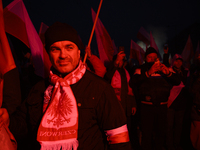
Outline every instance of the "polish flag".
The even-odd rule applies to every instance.
[[[159,59],[162,60],[162,58],[159,52],[159,50],[156,44],[153,36],[151,32],[150,33],[150,46],[152,47],[157,51]]]
[[[150,45],[150,36],[148,32],[142,27],[141,27],[138,32],[137,34],[137,38],[146,44],[146,48],[147,47]]]
[[[12,54],[10,47],[5,31],[4,21],[3,10],[2,0],[0,0],[0,79],[2,79],[4,74],[9,71],[15,68],[16,68],[16,67]]]
[[[43,44],[43,51],[44,65],[44,76],[47,77],[49,76],[50,70],[50,69],[52,65],[49,58],[47,51],[46,51],[44,46],[45,40],[44,34],[48,28],[48,26],[42,22],[40,28],[39,32],[39,36]]]
[[[189,68],[190,62],[194,55],[192,42],[190,36],[190,34],[188,38],[188,39],[184,48],[181,55],[183,59],[183,61],[185,65],[185,67]]]
[[[5,73],[15,68],[16,68],[16,67],[12,54],[10,47],[5,31],[4,23],[3,12],[2,0],[0,0],[0,107],[1,107],[3,99],[3,77]]]
[[[14,1],[10,3],[7,7],[4,8],[4,12],[5,30],[6,32],[12,35],[20,40],[30,48],[33,60],[33,64],[35,68],[35,71],[36,75],[43,77],[44,77],[44,70],[43,51],[43,45],[38,34],[31,21],[29,17],[28,13],[24,4],[22,0],[14,0]]]
[[[109,62],[112,61],[113,55],[114,54],[114,50],[111,38],[107,31],[102,23],[99,18],[98,18],[95,29],[95,33],[97,42],[98,49],[100,60],[105,64],[103,65],[108,66]],[[94,22],[96,15],[96,14],[93,9],[91,9],[93,22]]]
[[[10,47],[5,31],[4,23],[3,10],[2,0],[0,0],[0,108],[1,108],[3,100],[3,81],[4,83],[3,77],[5,73],[15,68],[17,68],[16,67],[12,54]],[[14,137],[6,125],[2,124],[2,126],[0,132],[1,141],[0,142],[0,149],[4,149],[15,150],[17,149],[17,143]]]
[[[1,14],[0,19],[0,79],[2,79],[4,74],[9,71],[15,68],[16,68],[16,67],[13,57],[9,44],[4,28],[3,24],[2,26],[3,21],[2,23],[3,18]]]
[[[41,23],[39,32],[39,36],[43,44],[45,43],[45,39],[44,34],[49,27],[45,24],[42,22]]]
[[[112,44],[114,49],[114,54],[113,55],[119,54],[118,53],[118,49],[116,45],[115,44],[114,40],[112,40]]]
[[[130,58],[133,59],[137,59],[139,63],[139,65],[142,65],[144,63],[145,57],[145,51],[136,43],[132,40],[131,39],[130,53]]]

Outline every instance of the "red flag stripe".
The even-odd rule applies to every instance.
[[[141,27],[138,32],[137,34],[137,38],[146,44],[147,46],[150,45],[150,36],[148,32],[142,27]]]
[[[43,52],[43,45],[36,30],[35,29],[29,17],[28,13],[24,4],[22,0],[15,0],[9,4],[4,10],[4,17],[5,17],[7,21],[5,23],[6,28],[6,32],[7,32],[14,36],[18,38],[23,42],[30,48],[32,57],[33,59],[33,64],[35,68],[35,73],[39,76],[44,77],[44,71]]]
[[[112,61],[114,50],[110,36],[102,23],[99,18],[98,18],[95,29],[95,33],[98,47],[99,55],[100,59],[104,64],[106,66],[108,62]],[[92,13],[92,18],[94,23],[94,20],[96,16],[96,14],[93,9],[91,9]]]
[[[26,46],[30,48],[30,47],[27,35],[26,28],[26,27],[22,19],[13,13],[11,12],[6,8],[4,10],[4,17],[5,27],[5,31],[10,34],[22,41]]]
[[[142,65],[144,61],[145,58],[144,57],[145,53],[143,49],[136,43],[132,40],[131,41],[130,56],[130,58],[137,59],[139,63],[139,65]]]
[[[159,52],[159,50],[157,46],[153,36],[151,32],[150,33],[150,46],[154,48],[157,52],[158,53],[158,57],[159,57],[161,61],[162,59],[162,58]]]

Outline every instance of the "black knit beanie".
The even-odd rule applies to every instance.
[[[64,40],[70,41],[76,44],[80,50],[85,48],[84,47],[84,46],[76,30],[71,26],[65,23],[57,22],[54,23],[54,24],[49,27],[45,33],[45,48],[48,54],[51,45],[56,42],[61,41],[66,41]]]
[[[156,50],[152,47],[151,47],[147,48],[147,49],[145,53],[145,59],[147,55],[151,53],[155,53],[158,54]]]

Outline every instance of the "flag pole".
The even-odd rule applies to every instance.
[[[91,42],[95,28],[98,17],[100,10],[103,0],[100,1],[100,2],[96,16],[93,26],[90,36],[90,38],[87,46],[90,47]],[[84,58],[83,63],[85,63],[87,57],[87,53],[86,52]]]

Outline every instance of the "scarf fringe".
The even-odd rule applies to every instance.
[[[62,150],[72,150],[73,147],[73,150],[77,150],[78,146],[79,145],[78,140],[73,140],[73,141],[62,143],[64,142],[60,143],[58,143],[54,144],[56,143],[53,144],[41,143],[41,149],[39,150],[61,150],[62,147]]]

